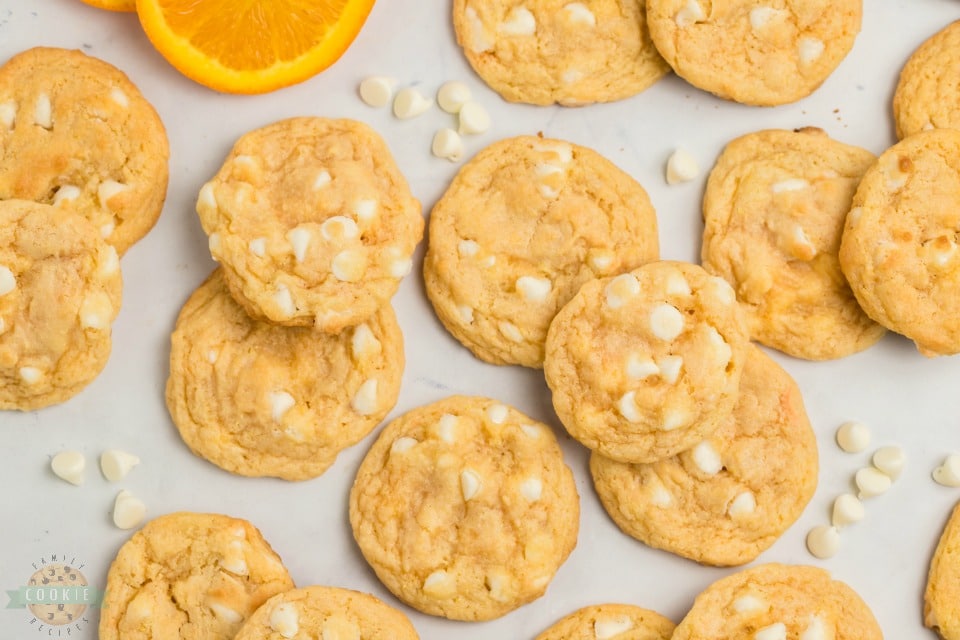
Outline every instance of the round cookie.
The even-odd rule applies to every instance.
[[[798,519],[816,489],[818,472],[817,442],[804,408],[799,388],[787,372],[758,348],[750,346],[744,367],[737,402],[733,412],[710,437],[689,450],[652,464],[634,465],[614,461],[594,453],[589,461],[595,488],[605,510],[623,531],[646,544],[708,565],[726,566],[750,563]]]
[[[928,39],[913,53],[902,70],[893,100],[893,109],[897,135],[901,139],[924,130],[935,128],[960,129],[960,65],[960,21],[952,23]]]
[[[499,0],[453,0],[453,21],[458,42],[472,67],[486,83],[508,101],[542,105],[558,104],[572,106],[619,100],[642,92],[668,72],[669,68],[653,46],[646,25],[645,0],[592,0],[586,3],[563,0],[528,0],[521,4]]]
[[[364,321],[389,300],[412,265],[411,256],[424,231],[420,204],[411,194],[384,141],[369,127],[356,121],[301,117],[280,121],[245,134],[236,143],[217,175],[201,189],[196,208],[209,239],[211,255],[223,265],[225,280],[234,298],[254,317],[289,326],[314,326],[331,334]]]
[[[181,311],[171,339],[170,374],[167,384],[167,406],[180,434],[194,453],[233,473],[248,476],[274,476],[289,480],[301,480],[321,475],[335,460],[338,453],[366,436],[391,411],[398,397],[404,362],[402,334],[389,303],[361,324],[335,335],[319,333],[308,327],[284,327],[251,319],[230,296],[219,268],[194,292]]]
[[[425,289],[443,325],[478,357],[492,363],[542,367],[544,343],[549,324],[560,308],[569,301],[585,281],[629,270],[659,257],[656,215],[644,189],[633,179],[593,150],[561,141],[527,136],[504,140],[487,147],[463,167],[430,215],[429,244],[424,263]]]
[[[153,227],[161,213],[167,190],[169,146],[164,127],[155,110],[123,72],[109,64],[78,51],[42,47],[31,49],[12,57],[0,69],[0,199],[18,198],[44,203],[62,203],[90,220],[98,232],[122,254]]]
[[[927,356],[960,353],[960,253],[956,241],[957,230],[960,226],[960,130],[938,129],[912,135],[885,151],[865,174],[856,192],[845,225],[839,255],[841,267],[860,305],[869,316],[880,324],[913,340],[921,353]]]
[[[183,640],[231,640],[254,610],[273,596],[291,589],[295,586],[280,559],[263,538],[258,530],[247,521],[222,515],[181,512],[158,517],[148,523],[122,546],[109,569],[99,628],[99,640],[179,638]]]
[[[106,365],[111,349],[111,325],[120,309],[122,293],[122,279],[116,250],[104,241],[90,222],[70,209],[21,200],[0,200],[0,409],[34,410],[64,401],[75,395],[95,378]]]
[[[584,607],[566,616],[537,636],[534,640],[669,640],[675,627],[674,623],[658,613],[632,605],[620,604],[605,604]]]
[[[853,589],[843,582],[832,579],[827,571],[816,567],[797,565],[767,564],[756,566],[722,578],[708,587],[696,598],[692,608],[675,630],[672,640],[690,640],[710,638],[829,638],[835,640],[883,640],[882,631],[868,606]]]
[[[748,345],[747,329],[732,289],[723,279],[710,275],[699,266],[669,261],[649,263],[629,273],[586,283],[554,319],[548,331],[544,371],[557,414],[569,433],[587,447],[607,457],[624,462],[655,462],[690,448],[712,434],[733,410]]]
[[[723,98],[746,104],[769,106],[794,102],[810,94],[829,76],[851,49],[861,26],[862,0],[782,0],[760,3],[756,0],[731,0],[711,3],[705,0],[647,0],[647,19],[652,40],[660,53],[677,74],[695,86]]]
[[[579,499],[572,474],[550,429],[509,407],[487,398],[455,396],[413,410],[390,423],[381,433],[359,468],[350,496],[350,522],[360,550],[385,586],[405,603],[425,613],[458,620],[486,620],[499,617],[543,595],[549,582],[576,544],[579,525]]]
[[[795,357],[814,360],[839,358],[863,350],[877,342],[886,331],[863,312],[841,271],[838,254],[844,221],[860,178],[876,158],[866,150],[832,140],[820,129],[807,127],[796,131],[770,130],[745,135],[728,144],[711,171],[706,188],[703,207],[705,223],[701,259],[705,269],[726,279],[736,291],[754,340]]]
[[[945,640],[960,640],[960,609],[957,605],[960,600],[960,503],[954,509],[943,531],[931,561],[924,597],[924,625],[934,630]]]
[[[235,640],[270,640],[282,638],[293,640],[339,639],[368,640],[418,640],[418,635],[412,624],[402,612],[387,605],[372,595],[335,587],[311,586],[285,592],[274,596],[256,610],[235,636]]]

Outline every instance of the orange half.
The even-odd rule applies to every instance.
[[[221,92],[250,94],[267,92],[300,82],[315,75],[335,62],[355,39],[374,4],[374,0],[136,0],[136,8],[141,24],[154,47],[180,72],[199,83]]]
[[[80,0],[88,5],[98,8],[112,11],[125,12],[132,12],[136,10],[136,0]]]

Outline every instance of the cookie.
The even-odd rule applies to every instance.
[[[733,410],[748,345],[747,329],[732,289],[726,282],[695,265],[669,261],[650,263],[623,275],[587,282],[551,323],[547,337],[544,371],[557,415],[572,436],[599,454],[624,462],[655,462],[690,448],[711,435]]]
[[[960,226],[960,130],[938,129],[916,134],[887,149],[864,175],[854,197],[851,210],[846,219],[839,255],[841,267],[861,307],[876,322],[913,340],[922,354],[931,356],[960,353],[960,254],[956,241],[956,231]]]
[[[960,503],[954,509],[944,529],[931,561],[924,597],[924,625],[934,630],[945,640],[960,640],[960,611],[956,605],[960,600],[960,537]]]
[[[294,585],[285,567],[255,527],[247,521],[222,515],[180,512],[161,516],[148,523],[122,546],[108,572],[99,628],[100,640],[118,640],[130,638],[200,640],[231,640],[245,621],[262,604],[275,595],[292,589]]]
[[[657,49],[677,74],[695,86],[723,98],[746,104],[768,106],[794,102],[812,93],[835,69],[851,49],[861,28],[862,0],[786,0],[761,4],[754,0],[732,0],[721,3],[702,0],[647,0],[647,19],[651,37]]]
[[[626,464],[593,454],[590,463],[595,489],[605,510],[624,532],[646,544],[706,564],[721,566],[739,565],[751,562],[797,520],[817,487],[818,456],[815,436],[808,419],[799,389],[790,375],[757,347],[748,348],[735,409],[708,439],[674,457],[650,464]]]
[[[646,25],[645,0],[592,0],[588,3],[563,0],[530,0],[520,5],[503,0],[453,0],[453,21],[457,39],[472,67],[486,83],[508,101],[542,105],[558,104],[570,106],[619,100],[642,92],[670,70],[652,44]]]
[[[480,358],[491,363],[542,367],[545,336],[551,320],[585,281],[631,269],[658,258],[657,217],[645,191],[637,182],[593,150],[565,142],[526,136],[504,140],[487,147],[463,167],[430,215],[428,250],[424,262],[425,290],[445,328]]]
[[[89,384],[105,367],[111,351],[111,325],[121,307],[122,279],[116,250],[104,241],[90,222],[71,209],[20,200],[0,200],[0,409],[34,410],[68,400]]]
[[[792,638],[831,638],[835,640],[882,640],[883,634],[869,607],[851,587],[841,581],[833,580],[828,572],[820,568],[798,565],[763,564],[735,573],[719,580],[708,587],[696,598],[692,608],[675,630],[672,640],[688,640],[710,638],[755,638],[759,639]]]
[[[675,627],[674,623],[658,613],[632,605],[620,604],[605,604],[584,607],[566,616],[537,636],[535,640],[669,640]]]
[[[550,429],[514,409],[487,398],[455,396],[410,411],[386,426],[360,466],[350,496],[350,523],[360,551],[387,588],[405,603],[425,613],[457,620],[486,620],[499,617],[543,595],[549,582],[576,544],[579,525],[579,499],[572,474]]]
[[[319,586],[311,586],[292,590],[276,595],[261,606],[244,624],[236,636],[236,640],[263,640],[284,638],[295,640],[335,639],[378,640],[389,638],[395,640],[417,640],[419,636],[411,623],[403,613],[385,604],[374,596],[342,588]]]
[[[61,204],[82,214],[121,255],[155,225],[164,204],[167,188],[169,147],[165,129],[156,111],[124,73],[109,64],[78,51],[49,48],[33,48],[10,58],[0,69],[0,200],[13,198]]]
[[[838,254],[844,221],[860,178],[876,158],[866,150],[832,140],[820,129],[807,127],[796,131],[770,130],[748,134],[728,144],[709,175],[702,208],[705,222],[701,257],[704,268],[730,282],[744,310],[752,339],[795,357],[813,360],[835,359],[863,350],[877,342],[886,331],[863,312],[841,271]]]
[[[893,100],[893,109],[897,135],[901,139],[918,132],[934,128],[960,129],[960,80],[957,75],[960,70],[960,22],[954,22],[929,38],[914,52],[902,69]]]
[[[411,256],[424,231],[420,204],[411,194],[384,141],[369,127],[356,121],[301,117],[280,121],[245,134],[236,143],[217,175],[201,189],[196,207],[201,223],[209,237],[211,255],[223,266],[225,280],[234,298],[254,317],[289,326],[314,326],[331,334],[364,321],[389,300],[412,265]]]
[[[233,473],[248,476],[274,476],[289,480],[301,480],[321,475],[335,460],[338,453],[366,436],[394,406],[398,397],[404,362],[402,334],[389,303],[364,322],[335,335],[316,332],[310,327],[284,327],[251,319],[230,296],[219,268],[194,292],[181,311],[171,339],[170,374],[167,383],[167,407],[184,440],[194,453]]]

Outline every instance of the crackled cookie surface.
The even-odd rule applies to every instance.
[[[579,500],[572,475],[549,428],[492,399],[456,396],[411,411],[387,425],[361,464],[350,495],[350,520],[359,548],[385,586],[407,604],[425,613],[460,620],[485,620],[498,617],[543,595],[554,574],[576,545],[579,522]]]
[[[428,249],[424,264],[425,289],[440,319],[450,332],[480,358],[493,363],[541,367],[547,328],[557,312],[586,281],[635,268],[658,257],[657,218],[645,190],[634,180],[593,150],[566,142],[527,136],[499,141],[482,151],[462,169],[431,213]]]
[[[545,105],[556,103],[570,106],[618,100],[643,91],[668,72],[669,68],[657,52],[646,29],[645,0],[592,0],[588,2],[561,0],[529,0],[519,3],[500,0],[453,0],[453,20],[457,38],[470,63],[483,80],[509,101]]]
[[[960,22],[954,22],[932,36],[915,51],[902,70],[893,101],[893,108],[898,137],[902,138],[931,128],[960,128]]]
[[[121,255],[152,228],[161,213],[167,189],[169,148],[165,130],[155,110],[125,74],[109,64],[78,51],[39,47],[19,53],[0,67],[0,199],[16,198],[61,205],[81,213]]]
[[[618,604],[605,604],[584,607],[566,616],[537,636],[535,640],[669,640],[675,627],[674,623],[660,614],[634,605]]]
[[[751,561],[771,545],[798,518],[816,489],[818,468],[816,440],[805,411],[799,389],[791,376],[758,348],[750,346],[744,367],[737,403],[732,413],[709,438],[677,456],[651,464],[625,464],[593,454],[590,464],[596,490],[606,511],[623,531],[649,545],[710,565],[740,565]]]
[[[257,608],[271,597],[294,588],[286,568],[255,527],[247,521],[222,515],[181,512],[158,517],[148,523],[124,544],[109,569],[99,628],[100,640],[139,640],[179,638],[186,640],[231,640],[243,623]]]
[[[418,201],[412,196],[384,141],[369,127],[356,121],[293,117],[250,132],[239,139],[216,176],[201,189],[196,208],[209,239],[211,255],[224,267],[224,276],[232,295],[251,315],[282,325],[309,326],[334,333],[365,320],[390,299],[411,267],[411,255],[422,236],[424,223]]]
[[[863,312],[840,269],[838,254],[844,222],[860,178],[876,158],[866,150],[831,140],[821,129],[807,128],[796,131],[770,130],[745,135],[728,144],[710,174],[705,192],[702,264],[709,271],[726,279],[734,288],[747,317],[752,339],[796,357],[819,360],[842,357],[869,347],[881,338],[885,330]]]
[[[960,130],[938,129],[916,134],[891,147],[866,172],[853,199],[852,208],[846,219],[839,256],[842,269],[863,310],[878,323],[913,340],[922,354],[930,356],[960,353],[960,252],[957,245],[957,234],[960,229]]]
[[[111,325],[120,309],[122,293],[122,281],[116,249],[104,241],[90,222],[72,210],[21,200],[0,200],[0,409],[33,410],[67,400],[91,382],[105,366],[111,351]]]
[[[171,339],[170,376],[167,383],[167,407],[184,440],[195,453],[232,472],[249,476],[273,476],[296,481],[320,475],[334,462],[338,453],[366,436],[393,407],[398,396],[404,361],[402,335],[390,305],[385,305],[363,323],[334,335],[316,332],[310,327],[285,327],[251,319],[230,296],[219,269],[193,293],[182,310]]]
[[[572,436],[599,454],[624,462],[654,462],[690,448],[714,432],[729,415],[735,403],[748,341],[746,325],[731,288],[724,279],[710,275],[699,266],[671,261],[654,262],[619,276],[588,282],[558,314],[548,330],[544,370],[556,413]]]
[[[861,26],[862,0],[719,0],[647,0],[647,18],[652,40],[661,54],[677,74],[695,86],[727,99],[754,105],[775,105],[793,102],[810,94],[827,78],[851,49]]]

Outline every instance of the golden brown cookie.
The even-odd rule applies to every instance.
[[[793,102],[810,94],[829,76],[851,49],[861,26],[862,0],[727,0],[723,2],[704,0],[647,0],[647,20],[653,42],[661,54],[676,73],[695,86],[724,98],[747,104],[768,106]]]
[[[747,317],[752,339],[796,357],[814,360],[839,358],[865,349],[880,340],[885,330],[864,314],[840,269],[838,254],[844,221],[860,178],[876,158],[866,150],[832,140],[820,129],[807,127],[796,131],[770,130],[748,134],[729,143],[719,157],[708,178],[703,207],[705,223],[701,257],[705,269],[726,279],[734,288]]]
[[[159,217],[166,196],[169,148],[164,126],[156,112],[124,73],[107,63],[78,51],[38,47],[14,56],[0,68],[0,199],[16,198],[65,205],[86,217],[104,238],[122,254],[150,230]]]
[[[733,410],[748,345],[747,329],[733,291],[724,279],[710,275],[699,266],[677,262],[652,262],[624,275],[588,282],[558,314],[548,330],[544,370],[556,413],[570,434],[593,451],[622,462],[655,462],[690,448],[714,432]]]
[[[869,607],[852,588],[842,582],[832,579],[827,571],[814,567],[798,565],[764,564],[722,578],[705,589],[696,599],[691,610],[676,628],[671,640],[700,640],[718,638],[765,640],[783,639],[882,640],[883,634]]]
[[[921,353],[927,356],[945,355],[960,352],[960,252],[957,245],[957,231],[960,227],[960,130],[935,129],[910,136],[884,152],[865,174],[856,192],[845,225],[839,255],[842,270],[863,310],[878,323],[913,340]]]
[[[931,561],[924,599],[924,623],[926,627],[933,629],[945,640],[956,640],[960,639],[960,578],[960,503],[954,509],[944,529]]]
[[[799,389],[789,374],[757,347],[750,346],[744,366],[737,403],[732,413],[707,440],[671,458],[650,464],[626,464],[593,454],[590,463],[595,488],[605,510],[624,532],[653,547],[663,549],[701,563],[722,566],[750,563],[798,519],[817,487],[818,457],[815,435],[808,420]]]
[[[902,70],[893,101],[893,109],[897,134],[900,139],[918,132],[934,128],[960,128],[960,52],[960,22],[954,22],[929,38],[914,52]]]
[[[99,626],[99,640],[166,640],[174,638],[185,640],[231,640],[255,610],[272,596],[292,589],[294,585],[279,557],[249,522],[223,515],[180,512],[158,517],[148,523],[122,546],[109,570]]]
[[[71,209],[21,200],[0,200],[0,409],[33,410],[64,401],[75,395],[95,378],[105,366],[111,352],[111,325],[120,309],[122,293],[122,281],[116,249],[104,241],[90,222]]]
[[[645,190],[634,180],[593,150],[563,141],[524,136],[493,143],[465,165],[431,213],[424,273],[427,294],[444,326],[477,356],[491,363],[542,367],[544,342],[550,321],[585,281],[626,271],[658,258],[657,218]]]
[[[537,636],[535,640],[669,640],[676,624],[658,613],[632,605],[620,604],[605,604],[584,607],[566,616]]]
[[[168,409],[185,442],[196,454],[233,473],[249,476],[272,476],[299,481],[320,475],[336,460],[337,453],[364,438],[396,404],[404,365],[402,334],[389,303],[364,322],[335,335],[319,333],[308,327],[284,327],[251,319],[230,296],[219,268],[194,292],[181,311],[171,339],[170,373],[166,395]]]
[[[558,104],[572,106],[619,100],[642,92],[670,70],[652,44],[646,25],[645,0],[592,0],[585,2],[562,0],[527,0],[520,4],[503,0],[453,0],[453,21],[457,39],[471,65],[481,78],[508,101],[543,105]]]
[[[374,596],[342,588],[319,586],[310,586],[278,594],[259,607],[245,623],[236,636],[236,640],[380,640],[417,640],[419,636],[411,623],[403,613],[385,604]]]
[[[301,117],[284,120],[250,132],[239,139],[216,176],[201,189],[196,208],[209,239],[211,254],[224,267],[224,277],[233,297],[253,316],[288,326],[314,326],[331,334],[364,321],[388,301],[412,266],[411,255],[422,236],[424,223],[419,202],[413,197],[386,144],[370,127],[356,121]]]
[[[401,600],[424,613],[460,620],[486,620],[499,617],[541,596],[554,575],[576,544],[579,525],[579,500],[571,471],[564,463],[559,446],[549,428],[494,400],[476,397],[455,396],[413,410],[387,425],[361,464],[350,495],[350,520],[359,548],[385,586]]]

